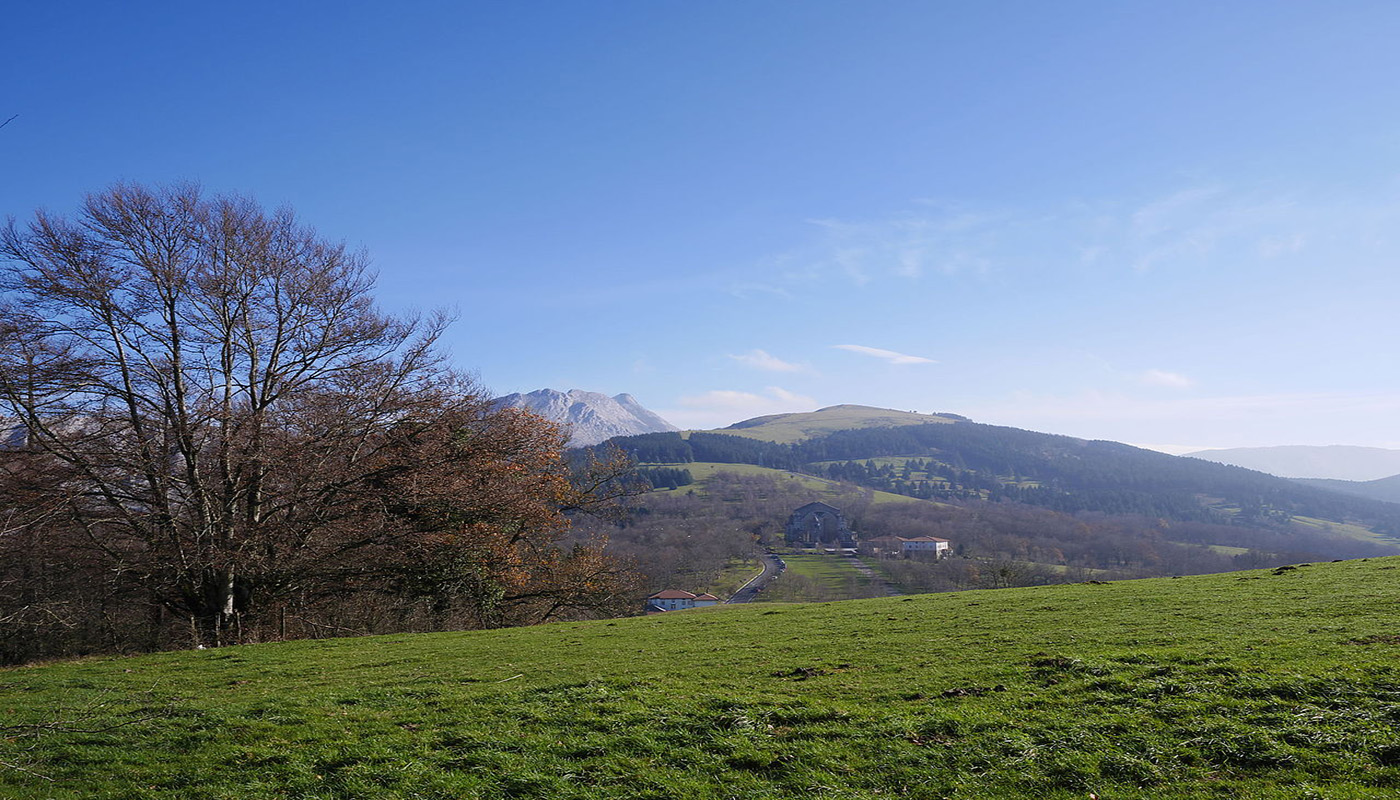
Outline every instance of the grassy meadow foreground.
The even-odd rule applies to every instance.
[[[0,762],[0,796],[8,798],[861,798],[890,796],[924,798],[1380,798],[1400,795],[1400,557],[1198,577],[971,592],[805,605],[751,604],[639,618],[485,632],[309,641],[52,664],[0,671]]]

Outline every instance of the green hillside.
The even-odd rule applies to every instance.
[[[814,412],[771,415],[753,418],[722,429],[718,432],[783,444],[789,444],[826,435],[838,431],[954,422],[962,418],[955,415],[925,414],[906,412],[857,405],[845,404],[820,409]]]
[[[1400,505],[1325,490],[1242,468],[1155,452],[1126,445],[976,423],[953,415],[934,416],[853,406],[837,406],[817,412],[756,418],[722,430],[648,434],[615,438],[610,442],[643,464],[742,463],[806,474],[925,500],[1002,507],[1033,507],[1089,520],[1125,519],[1147,539],[1159,520],[1192,527],[1185,542],[1250,549],[1250,559],[1316,560],[1387,555],[1400,551]]]
[[[707,462],[688,462],[683,464],[653,465],[648,466],[668,466],[682,468],[690,472],[696,483],[676,489],[661,489],[660,492],[681,492],[692,491],[705,492],[705,481],[719,473],[727,473],[739,475],[768,477],[778,480],[796,481],[812,491],[816,498],[828,498],[850,490],[850,486],[831,480],[789,471],[746,464]],[[873,489],[870,494],[873,503],[914,503],[925,502],[911,497]]]
[[[924,798],[1391,798],[1400,793],[1400,557],[1185,578],[1070,585],[817,604],[732,606],[649,617],[471,633],[309,641],[54,664],[0,671],[0,793],[6,798],[867,798],[881,796]]]

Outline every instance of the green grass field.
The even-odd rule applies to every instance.
[[[763,567],[762,562],[756,558],[750,559],[733,559],[720,572],[713,583],[699,588],[726,600],[741,586],[760,573]]]
[[[1332,535],[1385,544],[1400,544],[1400,540],[1373,531],[1360,525],[1336,522],[1308,517],[1294,516],[1293,521],[1328,533]]]
[[[787,567],[786,572],[768,585],[757,600],[765,602],[806,602],[869,596],[870,579],[852,567],[851,559],[837,555],[815,554],[782,555]]]
[[[1228,546],[1224,545],[1198,545],[1191,543],[1179,542],[1174,543],[1184,546],[1203,546],[1212,551],[1224,555],[1233,556],[1243,554],[1249,552],[1249,548]]]
[[[1400,789],[1400,557],[1210,576],[958,593],[821,604],[728,606],[667,615],[487,632],[312,641],[61,663],[0,671],[0,762],[0,798],[748,798],[1104,798],[1394,798]]]

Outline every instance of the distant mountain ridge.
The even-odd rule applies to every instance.
[[[1351,481],[1324,479],[1292,479],[1298,483],[1348,494],[1400,504],[1400,474],[1371,481]]]
[[[1325,479],[1364,482],[1400,475],[1400,450],[1372,447],[1336,445],[1324,446],[1284,446],[1206,450],[1183,454],[1189,457],[1247,468],[1287,478]]]
[[[498,407],[512,407],[523,408],[565,426],[571,435],[570,447],[584,447],[600,443],[612,437],[678,431],[676,427],[640,404],[631,394],[623,393],[610,397],[604,394],[575,389],[564,392],[546,388],[524,394],[514,393],[497,398],[492,402]]]

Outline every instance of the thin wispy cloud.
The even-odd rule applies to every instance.
[[[762,298],[769,298],[776,297],[784,299],[792,299],[792,293],[786,288],[772,284],[748,282],[731,285],[729,289],[729,293],[741,299],[748,300]]]
[[[803,287],[832,283],[863,287],[894,277],[913,281],[932,275],[986,274],[994,268],[995,238],[1005,232],[1005,226],[1016,221],[1003,215],[969,212],[960,208],[934,207],[922,202],[913,212],[886,219],[859,220],[807,219],[815,234],[811,240],[762,260],[756,267],[784,286]],[[750,282],[733,286],[732,293],[741,294],[752,287]]]
[[[1295,233],[1290,235],[1267,236],[1259,241],[1258,247],[1260,258],[1271,259],[1300,252],[1306,246],[1306,237],[1300,233]]]
[[[872,280],[868,270],[868,261],[867,254],[859,248],[847,248],[837,252],[834,256],[834,261],[855,286],[864,286]]]
[[[914,203],[907,211],[884,218],[849,220],[824,218],[807,220],[814,233],[809,240],[760,260],[754,271],[775,291],[790,291],[795,295],[824,284],[867,288],[894,281],[975,280],[1007,285],[1026,275],[1056,272],[1153,274],[1161,270],[1237,270],[1303,255],[1320,260],[1345,258],[1369,244],[1384,255],[1397,248],[1386,234],[1400,219],[1400,203],[1393,197],[1310,196],[1304,189],[1267,188],[1206,181],[1151,196],[1102,198],[1015,209],[970,209],[960,206]],[[732,292],[751,292],[753,277]]]
[[[1139,383],[1146,386],[1176,389],[1187,389],[1195,385],[1195,381],[1185,375],[1158,369],[1149,369],[1136,376]]]
[[[1216,185],[1186,188],[1143,204],[1132,213],[1129,219],[1129,231],[1136,238],[1147,239],[1174,234],[1179,230],[1184,219],[1195,218],[1206,204],[1222,195],[1225,189]]]
[[[884,349],[852,344],[833,345],[833,348],[843,350],[886,361],[891,364],[898,365],[927,364],[937,363],[935,360],[920,356],[906,354]]]
[[[803,365],[785,361],[761,349],[754,349],[748,353],[742,354],[732,354],[728,357],[746,366],[764,371],[789,373],[809,371],[811,369]]]

